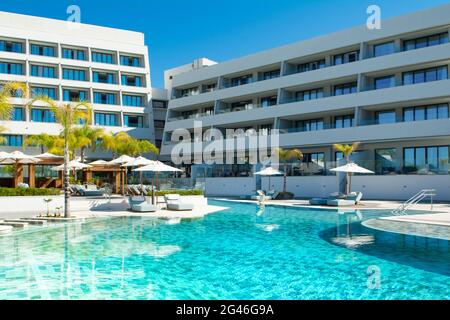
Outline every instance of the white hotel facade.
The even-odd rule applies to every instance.
[[[166,72],[166,86],[169,91],[170,99],[161,155],[168,160],[177,141],[172,141],[172,133],[180,127],[193,131],[195,121],[201,121],[204,129],[215,128],[225,133],[226,129],[253,129],[261,134],[267,134],[274,129],[280,130],[280,147],[285,148],[300,148],[305,156],[303,162],[292,165],[287,188],[300,197],[323,196],[336,191],[337,179],[330,171],[343,156],[333,149],[332,144],[362,142],[361,146],[353,156],[353,160],[374,171],[375,175],[354,177],[353,188],[362,191],[366,198],[407,199],[423,188],[435,188],[440,200],[450,200],[449,154],[450,138],[450,120],[449,116],[450,86],[448,71],[450,60],[450,4],[384,21],[380,30],[369,30],[363,26],[273,49],[221,63],[215,63],[206,59]],[[193,176],[206,175],[208,195],[233,195],[250,194],[255,188],[254,165],[217,165],[208,167],[192,165]],[[272,188],[282,189],[281,178],[272,178]],[[223,147],[235,144],[224,138]],[[267,180],[263,178],[263,186],[266,190]]]
[[[82,24],[73,26],[64,21],[0,12],[0,82],[14,81],[27,83],[32,94],[44,94],[60,102],[83,100],[90,102],[93,108],[92,125],[113,133],[125,131],[135,138],[155,142],[154,121],[152,103],[152,93],[148,52],[142,33]],[[1,151],[7,151],[21,149],[24,140],[27,136],[45,133],[56,135],[62,130],[50,110],[43,104],[38,103],[28,110],[24,108],[27,101],[16,97],[13,102],[15,108],[12,120],[0,122],[7,130],[4,134],[8,142],[0,147]],[[100,152],[88,154],[91,159],[111,157]],[[26,152],[34,154],[39,152],[38,148],[30,147]],[[158,99],[166,99],[164,91],[157,91]]]

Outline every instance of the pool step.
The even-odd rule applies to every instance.
[[[61,223],[66,222],[83,222],[86,220],[83,218],[79,218],[75,217],[69,218],[63,218],[45,217],[34,217],[36,218],[32,218],[32,220],[38,220],[50,222],[57,222]]]
[[[11,226],[0,226],[0,235],[4,235],[10,233],[13,229],[13,227]]]
[[[8,222],[0,221],[0,226],[10,226],[14,228],[20,228],[25,229],[29,227],[29,224],[26,222]]]
[[[32,225],[33,225],[47,226],[48,222],[45,220],[34,219],[28,218],[23,218],[19,219],[9,219],[4,221],[7,222],[13,222],[24,223],[28,223]]]

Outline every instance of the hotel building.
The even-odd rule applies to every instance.
[[[14,81],[27,83],[32,95],[46,95],[61,103],[82,100],[90,102],[92,106],[92,125],[113,133],[124,131],[138,139],[155,141],[152,96],[148,50],[144,42],[144,34],[136,32],[82,24],[74,25],[64,21],[0,12],[0,82]],[[0,149],[6,151],[21,149],[24,141],[27,136],[45,133],[56,135],[60,133],[61,129],[52,112],[42,104],[37,103],[26,111],[26,100],[19,98],[13,98],[15,107],[12,120],[0,122],[7,130],[4,135],[7,141]],[[107,158],[111,155],[98,153],[87,155],[91,158]],[[39,152],[36,148],[31,147],[26,151],[31,154]],[[160,99],[164,100],[164,90],[158,93]]]
[[[195,121],[202,121],[203,129],[214,128],[224,133],[226,129],[251,129],[263,135],[277,128],[280,132],[280,147],[285,148],[300,148],[304,155],[303,161],[292,164],[289,170],[288,189],[300,197],[320,196],[336,190],[336,177],[329,170],[342,160],[342,154],[334,150],[333,144],[361,142],[360,146],[351,159],[376,173],[370,176],[354,176],[354,188],[365,193],[365,198],[407,199],[421,189],[435,188],[440,200],[450,200],[449,168],[450,122],[449,114],[450,84],[448,73],[450,58],[450,4],[383,21],[381,30],[369,30],[366,25],[277,48],[221,63],[197,63],[166,72],[166,87],[171,93],[161,155],[168,160],[176,142],[172,140],[172,133],[180,127],[193,131]],[[192,166],[193,177],[201,171],[207,178],[207,194],[236,195],[251,193],[255,185],[252,175],[257,165],[232,165]],[[281,189],[281,178],[273,178],[273,188]],[[224,150],[234,142],[223,140]]]

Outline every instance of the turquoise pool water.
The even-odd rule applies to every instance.
[[[268,206],[264,215],[257,216],[257,205],[209,201],[231,209],[201,219],[173,225],[163,221],[146,218],[121,218],[101,219],[85,223],[20,231],[0,238],[0,299],[450,299],[450,245],[448,241],[376,232],[361,226],[361,221],[379,216],[381,212],[365,211],[359,214],[342,212]]]

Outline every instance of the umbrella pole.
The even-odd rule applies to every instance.
[[[142,196],[144,196],[143,181],[143,174],[141,170],[140,174],[140,178],[141,190]]]
[[[152,177],[152,202],[153,206],[155,204],[154,193],[154,174]]]

